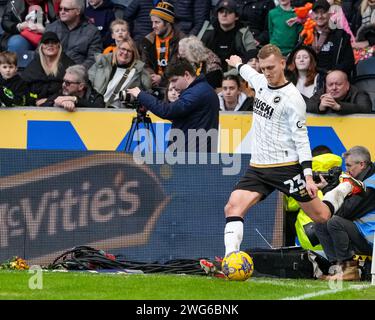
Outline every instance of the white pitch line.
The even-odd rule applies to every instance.
[[[359,290],[371,287],[371,285],[351,285],[346,288],[337,290],[329,289],[331,290],[323,290],[316,292],[306,294],[299,296],[291,297],[287,297],[280,300],[302,300],[312,298],[323,295],[346,291],[351,290]]]

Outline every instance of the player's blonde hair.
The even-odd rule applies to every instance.
[[[272,55],[274,55],[282,59],[284,58],[282,54],[280,49],[275,45],[271,44],[268,44],[264,46],[259,50],[258,57],[260,59],[265,59]]]

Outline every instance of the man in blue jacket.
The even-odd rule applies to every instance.
[[[203,75],[196,76],[196,71],[192,65],[185,59],[180,59],[168,65],[166,72],[167,78],[176,89],[182,91],[178,100],[172,103],[168,103],[160,100],[145,91],[141,91],[138,87],[126,90],[137,99],[140,104],[161,118],[172,121],[172,129],[178,130],[171,130],[170,141],[174,141],[172,150],[176,151],[195,152],[217,152],[217,139],[219,115],[219,100],[217,95],[213,88],[207,82]],[[184,142],[180,141],[183,136]]]

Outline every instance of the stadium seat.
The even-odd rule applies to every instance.
[[[374,114],[375,110],[375,72],[374,74],[362,75],[356,77],[353,82],[353,85],[360,89],[369,93],[372,103],[372,111]]]
[[[364,60],[359,61],[356,66],[356,76],[371,75],[375,75],[375,56],[372,57]]]

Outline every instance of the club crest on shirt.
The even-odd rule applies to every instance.
[[[274,103],[277,104],[281,101],[281,97],[280,96],[276,96],[273,100]]]

